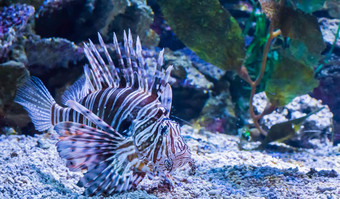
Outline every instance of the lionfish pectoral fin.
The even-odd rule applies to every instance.
[[[169,83],[167,83],[165,87],[165,89],[161,96],[161,103],[163,107],[167,110],[167,117],[169,117],[171,109],[172,103],[172,91],[171,87]]]
[[[134,179],[133,171],[130,168],[136,163],[137,159],[128,160],[130,156],[134,153],[134,147],[131,140],[118,137],[113,134],[82,124],[71,122],[63,122],[56,125],[55,129],[60,136],[60,140],[57,144],[57,149],[61,158],[65,158],[67,162],[66,166],[72,171],[87,170],[87,171],[77,184],[80,186],[85,187],[87,195],[109,195],[116,192],[126,191],[132,188],[135,181],[140,179]]]
[[[101,161],[113,155],[115,150],[120,142],[123,142],[124,139],[116,136],[114,134],[103,131],[83,124],[72,122],[62,122],[55,125],[54,130],[60,135],[58,144],[57,142],[57,147],[59,154],[62,158],[66,158],[67,162],[67,166],[72,170],[78,171],[84,169],[91,169],[97,164]]]
[[[86,118],[97,126],[101,128],[105,131],[113,134],[118,137],[123,137],[121,134],[116,131],[108,124],[96,115],[91,111],[76,101],[70,100],[66,102],[66,105],[78,112],[85,116]]]
[[[132,182],[132,188],[136,188],[141,181],[145,178],[146,174],[145,172],[135,172],[133,173]]]

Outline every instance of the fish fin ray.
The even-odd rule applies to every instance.
[[[62,122],[55,125],[54,130],[60,135],[59,140],[57,144],[57,149],[59,153],[60,157],[67,159],[67,166],[73,171],[78,171],[82,169],[92,169],[95,165],[109,157],[113,156],[115,150],[120,142],[121,142],[125,139],[118,138],[112,134],[83,124],[72,122]]]
[[[33,76],[28,79],[25,83],[18,88],[15,99],[14,101],[19,104],[23,106],[28,112],[31,119],[35,126],[36,130],[41,131],[47,130],[52,127],[51,118],[51,108],[55,102],[55,101],[47,89],[44,85],[39,78]]]
[[[161,102],[162,106],[166,109],[167,113],[167,117],[169,117],[171,111],[172,101],[172,91],[171,87],[169,83],[167,83],[165,87],[163,94],[162,92],[160,99],[161,97]]]
[[[113,33],[113,43],[115,55],[117,59],[118,67],[115,66],[104,42],[99,33],[98,34],[99,43],[104,52],[108,64],[104,61],[95,45],[94,45],[90,39],[89,44],[84,44],[84,51],[91,67],[87,72],[87,79],[90,80],[96,91],[106,87],[117,87],[118,85],[121,87],[133,87],[142,89],[147,92],[160,96],[164,90],[171,72],[172,66],[168,67],[166,71],[162,70],[164,54],[164,49],[160,52],[156,62],[157,63],[155,69],[151,74],[151,78],[147,78],[147,74],[146,66],[143,55],[141,43],[138,36],[134,47],[131,30],[128,30],[128,35],[125,30],[123,36],[124,37],[123,48],[123,56],[115,33]]]
[[[61,157],[67,159],[67,167],[74,171],[78,171],[84,169],[88,169],[77,185],[85,187],[87,195],[109,195],[113,193],[125,191],[131,188],[132,180],[132,167],[137,160],[137,156],[132,162],[128,161],[128,156],[135,153],[133,143],[131,139],[118,138],[107,132],[82,124],[71,122],[64,122],[56,124],[55,129],[60,136],[60,140],[57,144],[57,149]]]
[[[65,91],[62,97],[62,102],[65,106],[68,100],[71,100],[79,102],[80,100],[90,93],[91,93],[91,89],[92,85],[91,84],[86,77],[83,77],[79,79]]]
[[[76,101],[70,100],[66,102],[66,105],[83,115],[90,121],[98,127],[102,129],[107,132],[111,133],[116,136],[119,137],[124,137],[114,129],[108,124],[91,111]]]

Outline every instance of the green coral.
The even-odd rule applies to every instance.
[[[325,46],[323,39],[316,17],[288,7],[282,7],[280,10],[280,14],[279,27],[285,40],[285,48],[278,51],[279,59],[275,64],[274,70],[271,75],[271,77],[266,86],[265,92],[272,103],[279,106],[283,106],[290,102],[295,97],[309,92],[319,84],[314,78],[314,69],[318,64],[320,59],[322,58],[321,53],[324,50]]]
[[[245,56],[244,41],[241,30],[237,22],[230,14],[230,13],[221,6],[218,0],[205,1],[197,0],[159,0],[158,2],[167,21],[176,35],[183,43],[197,54],[200,58],[217,66],[223,69],[230,70],[236,70],[240,68],[243,62]]]
[[[281,106],[288,104],[291,100],[297,96],[302,95],[309,92],[314,88],[318,86],[318,81],[314,77],[314,73],[313,64],[317,63],[318,59],[314,59],[314,57],[310,55],[304,43],[295,40],[291,42],[290,48],[282,49],[279,51],[280,57],[278,61],[276,62],[274,70],[271,77],[266,86],[265,92],[271,103]]]
[[[279,28],[281,29],[283,37],[288,37],[292,39],[296,39],[302,41],[307,47],[309,52],[315,55],[319,54],[324,50],[325,46],[320,28],[316,17],[302,12],[289,7],[284,7],[280,9],[280,21]]]

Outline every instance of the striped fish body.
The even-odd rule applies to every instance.
[[[124,32],[124,56],[122,56],[118,42],[114,33],[115,61],[111,58],[103,41],[99,34],[99,41],[106,58],[106,63],[92,42],[85,44],[84,51],[90,65],[84,67],[85,77],[75,82],[64,94],[62,99],[64,106],[58,105],[54,100],[41,81],[34,76],[18,89],[15,101],[23,106],[28,112],[37,130],[43,131],[53,127],[60,136],[57,148],[60,156],[66,159],[66,166],[72,171],[85,170],[84,177],[80,179],[79,185],[85,187],[87,195],[109,195],[134,188],[147,176],[151,177],[157,174],[166,178],[174,171],[187,163],[192,163],[190,151],[181,136],[179,124],[169,119],[172,97],[172,92],[168,80],[172,66],[165,71],[162,70],[164,50],[160,52],[157,63],[153,69],[152,79],[148,78],[142,53],[141,45],[138,36],[135,49],[130,32],[128,38]]]
[[[157,97],[139,89],[131,88],[107,88],[87,95],[79,101],[80,104],[88,109],[121,134],[126,137],[131,136],[131,132],[129,130],[133,120],[138,119],[137,116],[142,107],[149,105],[149,109],[157,111],[158,115],[163,114],[160,103]],[[71,108],[67,107],[63,107],[55,103],[52,107],[51,111],[52,113],[51,118],[51,122],[53,126],[61,122],[69,121],[88,125],[94,127],[96,126],[87,117]]]

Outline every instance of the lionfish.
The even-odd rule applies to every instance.
[[[157,61],[151,67],[153,72],[147,74],[147,67],[143,57],[141,43],[138,35],[134,49],[131,31],[127,37],[125,30],[124,33],[123,55],[114,32],[113,41],[115,59],[112,59],[104,42],[98,32],[98,37],[101,48],[106,58],[106,62],[90,39],[88,44],[84,44],[84,52],[90,64],[84,66],[85,77],[78,80],[62,95],[62,103],[67,107],[57,104],[41,81],[36,77],[32,77],[28,80],[18,89],[15,101],[23,106],[28,112],[35,127],[39,131],[45,131],[52,127],[60,135],[57,147],[60,157],[66,159],[66,166],[72,171],[78,171],[82,170],[86,172],[77,185],[85,187],[85,193],[89,195],[108,195],[133,189],[147,176],[151,178],[158,175],[171,185],[174,185],[170,174],[187,163],[193,168],[190,150],[182,138],[179,124],[169,118],[172,100],[172,91],[168,81],[172,67],[170,65],[166,70],[162,69],[164,49],[159,53]]]

